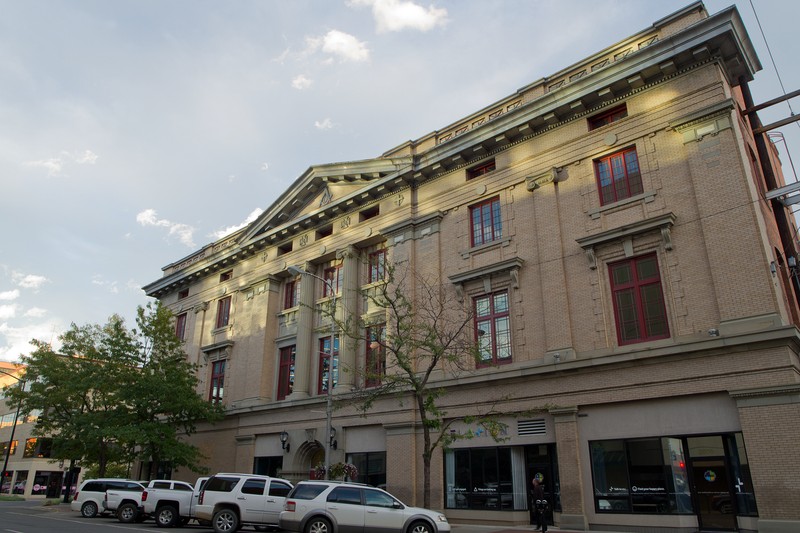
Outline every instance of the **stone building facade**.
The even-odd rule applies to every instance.
[[[368,160],[312,166],[248,227],[164,268],[162,277],[144,289],[172,309],[190,360],[200,365],[201,394],[226,406],[225,420],[195,435],[213,470],[279,474],[301,480],[323,459],[331,323],[315,309],[329,304],[335,291],[338,315],[370,317],[378,333],[386,316],[363,296],[383,283],[383,261],[415,272],[452,293],[454,310],[463,304],[475,314],[471,327],[483,356],[467,373],[437,373],[443,406],[452,417],[469,416],[494,405],[505,413],[539,413],[508,417],[505,439],[497,442],[475,427],[475,436],[433,456],[432,504],[455,522],[529,523],[528,492],[532,476],[541,477],[553,506],[552,520],[562,528],[686,532],[702,528],[767,532],[800,528],[800,379],[795,228],[783,203],[764,194],[784,185],[775,149],[754,131],[748,86],[761,66],[735,7],[710,15],[700,1],[654,23],[646,29],[443,128]],[[395,398],[377,402],[365,418],[344,400],[371,384],[357,371],[376,359],[375,343],[340,338],[334,344],[335,445],[330,459],[358,464],[362,481],[384,486],[409,504],[422,503],[421,431],[414,407]],[[295,276],[293,265],[314,275]]]

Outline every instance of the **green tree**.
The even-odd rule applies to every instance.
[[[186,442],[181,436],[195,434],[197,422],[213,422],[223,418],[222,406],[206,401],[197,394],[196,366],[187,361],[182,342],[175,334],[172,312],[159,303],[137,308],[137,329],[133,330],[138,356],[138,378],[120,391],[120,397],[129,410],[129,415],[133,422],[122,431],[123,440],[133,446],[137,458],[145,462],[149,461],[154,470],[160,462],[168,462],[173,466],[183,466],[197,472],[205,472],[199,465],[203,458],[198,448]]]
[[[72,326],[60,337],[61,347],[57,353],[48,343],[32,340],[35,349],[21,361],[28,366],[25,371],[26,388],[6,388],[6,393],[12,400],[21,402],[23,413],[36,417],[35,434],[53,438],[52,458],[66,460],[81,459],[85,467],[96,468],[98,476],[105,476],[108,465],[129,463],[135,459],[167,462],[201,471],[199,449],[183,441],[183,437],[192,434],[198,421],[215,421],[222,415],[219,408],[203,400],[197,393],[195,367],[188,363],[174,331],[169,310],[157,304],[138,309],[137,329],[128,330],[120,316],[114,314],[105,325]]]
[[[338,323],[349,340],[366,342],[369,354],[367,364],[363,367],[344,369],[359,375],[364,383],[371,384],[353,393],[357,408],[366,416],[376,401],[394,397],[400,402],[411,395],[423,435],[423,507],[430,507],[431,460],[437,448],[447,448],[455,441],[474,437],[470,430],[456,430],[455,422],[483,427],[495,441],[499,441],[506,426],[499,419],[501,414],[491,405],[483,412],[465,416],[451,416],[441,406],[445,390],[436,385],[436,377],[459,375],[473,371],[482,350],[474,338],[471,326],[473,319],[472,312],[456,295],[453,288],[408,271],[399,277],[394,266],[386,265],[386,283],[368,288],[364,293],[369,309],[381,309],[382,313],[352,316]],[[366,338],[366,331],[377,331],[381,333]]]

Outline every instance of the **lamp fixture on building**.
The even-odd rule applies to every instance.
[[[307,271],[297,266],[288,266],[287,271],[293,276],[306,275],[317,279],[321,281],[327,286],[329,294],[331,294],[330,307],[331,328],[330,337],[330,352],[328,364],[326,391],[326,423],[325,434],[328,438],[325,441],[325,457],[324,461],[325,475],[325,479],[329,480],[330,458],[331,448],[335,449],[332,431],[332,423],[333,401],[332,397],[333,379],[336,332],[336,320],[335,315],[336,311],[337,293],[333,285],[332,280],[326,279],[315,274]]]
[[[336,439],[335,441],[336,432],[335,428],[331,427],[329,437],[329,443],[330,449],[335,450],[337,450],[338,445],[338,441]]]
[[[288,442],[289,436],[288,434],[285,430],[280,433],[280,438],[282,449],[287,453],[289,453],[290,449],[290,443]]]

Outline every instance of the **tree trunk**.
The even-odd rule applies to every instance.
[[[423,508],[430,508],[431,467],[431,459],[432,453],[431,446],[430,429],[428,425],[427,412],[426,414],[424,399],[421,394],[416,397],[423,429],[424,444],[423,451]]]

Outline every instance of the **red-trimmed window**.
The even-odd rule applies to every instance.
[[[296,346],[292,345],[280,349],[279,372],[277,400],[283,400],[293,391],[296,353]]]
[[[185,340],[185,331],[186,327],[187,313],[183,313],[176,316],[175,333],[178,339]]]
[[[368,257],[369,271],[368,282],[372,283],[385,280],[386,270],[387,250],[383,248],[370,253]]]
[[[224,390],[225,360],[212,362],[211,375],[210,395],[209,398],[212,403],[219,403],[222,401]]]
[[[341,294],[342,279],[343,275],[343,270],[340,265],[327,267],[322,274],[326,282],[323,285],[323,297],[329,297],[333,295],[332,290],[338,295]]]
[[[502,227],[499,197],[495,197],[470,207],[471,235],[471,240],[472,246],[477,246],[497,240],[502,237]]]
[[[590,131],[612,123],[628,116],[627,113],[627,109],[625,104],[615,107],[607,111],[600,113],[589,118],[588,121]]]
[[[494,157],[493,159],[483,162],[471,168],[466,171],[467,179],[472,179],[483,175],[493,171],[497,168]]]
[[[187,288],[185,289],[183,289],[178,292],[178,299],[182,299],[188,297],[189,295],[189,289]]]
[[[330,366],[330,336],[319,339],[319,359],[318,386],[318,394],[327,394],[328,374]],[[338,366],[339,344],[339,338],[336,336],[335,341],[333,357],[333,373],[331,377],[334,389],[338,381]]]
[[[232,279],[232,270],[230,270],[220,274],[220,279],[219,277],[220,282],[228,281],[228,280]]]
[[[595,161],[595,170],[602,206],[643,193],[643,187],[637,153],[635,148],[629,148],[606,156]]]
[[[299,294],[301,281],[299,276],[288,280],[285,285],[284,300],[284,309],[290,309],[299,305]]]
[[[218,303],[216,324],[216,328],[220,328],[228,326],[230,320],[231,298],[230,296],[219,300]]]
[[[366,345],[365,387],[374,387],[380,385],[382,377],[385,373],[386,368],[385,331],[385,324],[379,324],[368,327],[365,334]]]
[[[668,338],[670,334],[657,259],[656,255],[652,254],[619,262],[609,265],[611,286],[619,345],[629,344],[659,339]]]
[[[478,343],[480,350],[479,366],[511,362],[511,334],[509,308],[509,298],[507,290],[477,297],[474,299],[475,331],[475,337]]]

